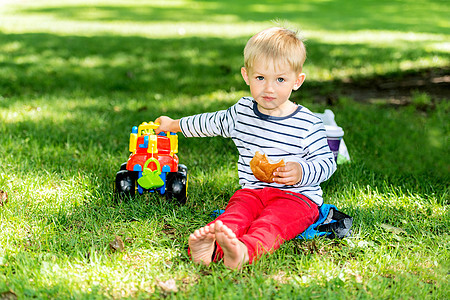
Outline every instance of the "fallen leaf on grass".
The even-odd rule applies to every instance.
[[[160,281],[158,282],[158,286],[165,292],[167,293],[172,292],[178,292],[178,289],[176,283],[174,279],[170,279],[164,282]]]
[[[399,233],[407,234],[407,233],[404,229],[396,227],[386,224],[383,223],[379,226],[386,230],[395,234],[401,234]]]
[[[313,241],[308,241],[299,245],[297,250],[300,250],[302,254],[306,255],[311,254],[311,255],[316,254],[322,255],[325,251],[324,252],[324,247],[319,247],[314,239]]]
[[[273,280],[282,284],[288,284],[291,278],[283,271],[280,271],[276,274],[274,274],[270,276]]]
[[[164,233],[167,235],[174,236],[176,232],[176,229],[170,226],[171,225],[164,224],[164,227],[162,231]]]
[[[1,206],[5,205],[8,201],[8,199],[7,192],[6,192],[2,190],[0,190],[0,206]]]
[[[7,292],[0,293],[0,300],[15,300],[17,299],[17,295],[14,292],[10,291],[5,291]]]
[[[120,237],[119,236],[115,236],[115,239],[109,243],[110,247],[113,251],[117,251],[122,252],[124,249],[124,243]]]

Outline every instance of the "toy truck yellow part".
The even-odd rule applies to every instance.
[[[159,123],[149,122],[144,122],[139,125],[139,127],[135,126],[132,128],[132,132],[130,135],[129,148],[129,152],[134,153],[136,152],[137,141],[138,137],[139,137],[145,134],[149,134],[150,136],[150,144],[148,150],[149,153],[156,153],[158,152],[157,147],[157,137],[155,134],[154,129],[158,128],[160,124]]]
[[[149,153],[158,153],[157,142],[157,136],[153,134],[149,136],[149,143],[147,151]]]
[[[137,139],[138,138],[137,133],[137,126],[133,127],[132,133],[130,133],[129,151],[129,152],[134,153],[135,153],[136,149]],[[136,131],[135,133],[134,130],[136,127]]]
[[[129,146],[129,152],[135,154],[136,152],[138,140],[141,136],[145,135],[145,143],[139,147],[146,147],[148,153],[158,153],[158,135],[155,134],[154,129],[158,128],[160,124],[151,122],[149,123],[145,122],[139,125],[139,127],[134,126],[130,135]],[[174,157],[174,154],[178,153],[178,135],[173,132],[165,132],[161,135],[165,136],[169,139],[169,143],[164,142],[159,146],[166,150],[170,150],[170,156]]]
[[[170,140],[170,146],[171,148],[170,155],[173,156],[173,154],[178,153],[178,135],[176,135],[176,133],[169,132],[167,133]]]
[[[140,124],[138,130],[138,137],[144,134],[147,134],[154,135],[154,129],[156,129],[158,128],[160,124],[159,123],[149,122],[144,122]]]

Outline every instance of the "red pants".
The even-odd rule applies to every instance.
[[[237,191],[231,198],[224,212],[214,221],[210,223],[220,220],[236,234],[237,238],[247,246],[249,257],[249,264],[266,252],[270,253],[279,248],[283,242],[294,238],[317,220],[319,213],[317,205],[306,197],[300,194],[281,190],[274,188],[254,189],[242,189]],[[218,244],[212,261],[220,261],[223,257],[223,251]]]

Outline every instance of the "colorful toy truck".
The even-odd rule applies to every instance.
[[[136,191],[141,195],[145,192],[157,192],[162,195],[165,195],[169,199],[175,198],[179,203],[184,204],[187,198],[187,167],[179,163],[178,154],[178,137],[176,133],[170,132],[162,132],[156,135],[154,130],[160,125],[152,122],[149,123],[145,122],[138,126],[134,126],[130,135],[129,147],[130,155],[127,162],[123,163],[116,175],[115,184],[115,191],[121,199],[126,199],[135,196]]]

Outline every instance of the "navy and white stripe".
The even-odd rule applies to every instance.
[[[182,118],[180,122],[181,132],[187,137],[199,137],[220,136],[232,138],[239,152],[238,167],[239,182],[243,188],[249,188],[254,189],[266,187],[274,187],[303,194],[319,205],[323,204],[322,193],[320,183],[327,180],[336,171],[336,164],[327,142],[324,125],[321,120],[305,107],[299,105],[297,110],[287,117],[275,117],[262,114],[258,111],[256,102],[252,98],[243,97],[234,105],[228,109],[211,113],[204,113]],[[266,183],[258,181],[253,175],[249,163],[257,150],[264,153],[273,160],[284,159],[285,162],[292,161],[297,162],[302,166],[303,176],[299,183],[290,186],[273,183]]]

